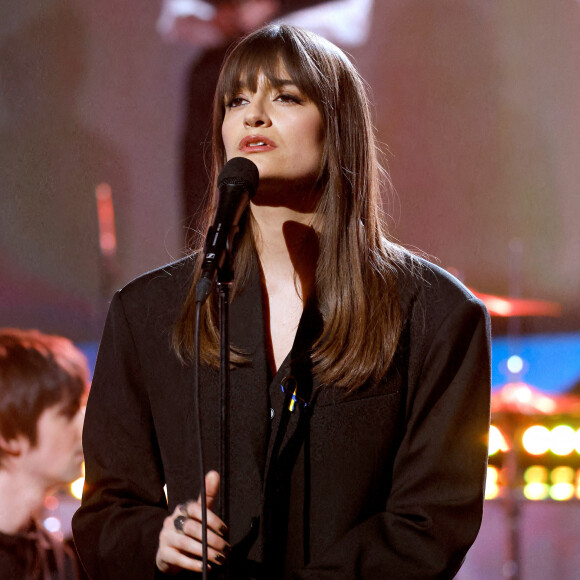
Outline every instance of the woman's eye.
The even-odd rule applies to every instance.
[[[242,97],[234,97],[228,101],[227,106],[229,108],[234,108],[238,107],[246,102],[246,101],[247,100]]]
[[[276,100],[283,102],[293,103],[297,103],[298,104],[302,103],[302,98],[296,95],[288,93],[283,93],[278,96]]]

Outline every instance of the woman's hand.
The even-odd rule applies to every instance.
[[[202,519],[201,498],[196,501],[190,501],[185,504],[177,506],[173,514],[166,518],[159,539],[159,546],[156,557],[156,564],[160,571],[165,573],[174,574],[184,569],[198,572],[202,571]],[[206,474],[207,522],[208,561],[218,565],[223,564],[230,549],[229,545],[223,537],[227,527],[219,517],[210,511],[218,495],[220,477],[216,471],[211,471]]]

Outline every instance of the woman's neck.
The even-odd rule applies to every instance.
[[[318,256],[318,237],[312,225],[313,214],[293,210],[286,207],[252,206],[253,228],[257,250],[264,278],[264,296],[267,314],[265,318],[267,345],[267,356],[274,375],[291,350],[306,301],[314,291],[316,267]]]
[[[296,279],[302,291],[303,299],[312,290],[318,254],[318,238],[312,225],[314,214],[302,212],[283,207],[259,206],[252,204],[252,214],[255,225],[256,245],[261,264],[269,290],[272,285],[285,284]]]

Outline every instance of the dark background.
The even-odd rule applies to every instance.
[[[447,268],[453,268],[468,286],[489,294],[519,293],[524,297],[559,302],[564,310],[560,318],[537,317],[522,320],[523,332],[580,330],[580,186],[580,5],[577,1],[510,0],[376,0],[369,43],[351,52],[372,90],[379,138],[384,145],[397,195],[387,202],[393,234],[404,245],[421,250]],[[186,72],[195,52],[189,47],[164,44],[155,29],[160,3],[137,1],[30,0],[0,4],[0,325],[33,326],[83,341],[99,339],[103,311],[112,291],[138,274],[182,256],[183,219],[180,214],[178,151]],[[112,282],[101,279],[94,190],[101,181],[111,184],[116,210],[119,270]],[[520,239],[521,258],[514,261],[508,248]],[[494,329],[498,335],[507,331],[506,321],[495,320]]]

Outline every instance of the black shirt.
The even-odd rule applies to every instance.
[[[11,535],[0,533],[0,577],[13,580],[79,580],[85,577],[81,572],[80,567],[73,549],[54,538],[51,534],[34,522],[27,531],[21,534]]]

